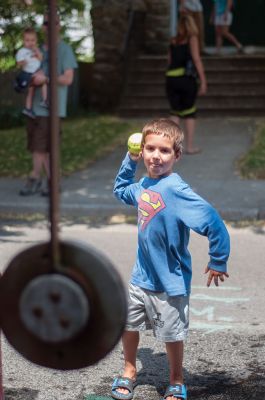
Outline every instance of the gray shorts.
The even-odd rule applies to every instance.
[[[153,329],[154,336],[159,340],[165,342],[172,342],[185,340],[188,334],[189,320],[189,296],[169,296],[164,292],[155,292],[140,288],[140,287],[130,284],[129,286],[128,301],[128,316],[125,330],[130,331],[143,331],[149,329]]]

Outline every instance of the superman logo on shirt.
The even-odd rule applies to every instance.
[[[138,222],[141,229],[143,231],[148,224],[160,211],[166,207],[161,195],[161,194],[158,193],[147,189],[142,192],[138,204]]]

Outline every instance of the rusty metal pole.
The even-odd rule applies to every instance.
[[[3,379],[3,373],[2,356],[2,332],[0,329],[0,400],[4,400],[4,396]],[[0,273],[0,277],[2,276]]]
[[[58,35],[58,25],[57,4],[56,0],[48,0],[49,10],[48,40],[49,62],[50,94],[49,101],[50,107],[49,122],[50,144],[50,206],[51,254],[53,267],[58,266],[60,261],[59,241],[58,234],[59,212],[59,128],[58,105],[58,99],[57,88],[58,84],[57,79],[57,57]]]
[[[0,400],[4,400],[4,396],[3,381],[3,376],[2,359],[2,350],[1,341],[1,337],[2,335],[0,330]]]

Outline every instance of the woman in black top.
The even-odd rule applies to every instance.
[[[196,154],[201,150],[193,146],[193,140],[195,128],[196,107],[195,104],[197,95],[204,95],[207,90],[207,85],[203,65],[200,56],[198,37],[198,31],[192,16],[182,13],[179,19],[177,33],[176,37],[172,38],[169,47],[169,53],[168,68],[166,74],[166,89],[167,95],[171,108],[171,119],[178,123],[180,118],[184,120],[185,126],[186,146],[185,150],[187,154]],[[198,78],[199,80],[199,91],[198,88]]]

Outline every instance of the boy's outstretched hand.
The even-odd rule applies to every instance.
[[[229,277],[228,273],[224,272],[221,272],[214,270],[211,269],[207,266],[205,270],[205,274],[209,273],[207,281],[207,286],[208,288],[211,284],[213,279],[214,280],[215,286],[219,286],[219,278],[221,282],[224,282],[224,277],[228,278]]]

